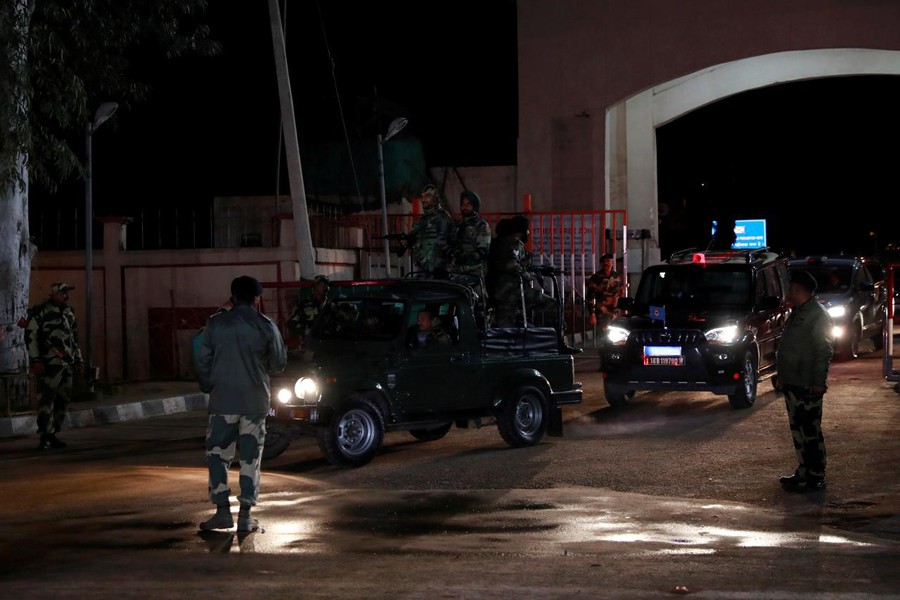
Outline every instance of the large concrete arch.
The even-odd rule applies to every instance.
[[[859,48],[837,48],[773,53],[716,65],[649,88],[610,107],[606,110],[605,195],[607,209],[627,209],[629,228],[650,230],[650,241],[630,242],[630,250],[641,256],[639,261],[632,259],[631,263],[636,269],[659,261],[656,128],[692,111],[738,93],[768,86],[809,79],[859,75],[900,75],[900,52]]]

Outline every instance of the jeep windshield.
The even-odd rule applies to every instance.
[[[750,271],[744,266],[718,265],[714,267],[698,265],[677,265],[648,270],[644,273],[636,296],[635,303],[642,306],[660,306],[698,310],[719,308],[725,306],[747,306],[750,302]]]
[[[355,298],[330,302],[325,308],[313,327],[312,337],[319,340],[372,341],[395,339],[399,335],[403,322],[405,303],[395,300],[387,299]]]

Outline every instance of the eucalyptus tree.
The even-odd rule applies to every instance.
[[[125,109],[147,99],[150,89],[136,66],[139,58],[155,54],[173,59],[186,54],[212,56],[220,51],[206,22],[207,0],[1,0],[0,5],[0,151],[0,325],[4,329],[0,347],[0,410],[20,404],[27,395],[27,358],[22,329],[14,326],[28,309],[30,271],[33,256],[38,250],[30,240],[28,217],[29,182],[39,182],[50,191],[70,177],[84,176],[79,146],[68,141],[78,138],[100,103],[113,100]]]

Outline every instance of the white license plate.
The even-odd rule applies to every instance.
[[[684,358],[681,346],[645,346],[643,354],[643,364],[646,366],[684,366]]]

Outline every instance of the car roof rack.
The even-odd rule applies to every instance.
[[[694,248],[689,248],[672,253],[667,262],[670,264],[683,264],[687,263],[706,264],[714,263],[716,264],[737,262],[742,263],[748,263],[765,259],[770,252],[768,247],[752,249],[719,250],[705,251]]]

